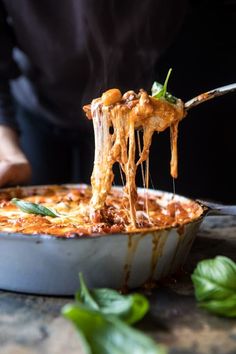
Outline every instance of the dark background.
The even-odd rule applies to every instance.
[[[157,81],[164,82],[165,76],[169,68],[173,68],[168,90],[185,101],[207,90],[236,82],[236,6],[235,1],[192,1],[184,24],[172,47],[162,57],[156,68]],[[180,125],[179,140],[179,176],[176,182],[176,192],[188,196],[212,199],[228,203],[236,203],[236,115],[235,110],[236,92],[209,101],[191,110],[188,115]],[[169,174],[170,147],[169,138],[169,130],[161,134],[154,136],[151,154],[151,175],[154,187],[166,190],[173,190],[172,179]]]
[[[236,0],[188,0],[187,13],[182,2],[163,1],[163,17],[157,3],[147,2],[146,13],[140,12],[144,3],[124,0],[110,2],[104,0],[100,2],[88,1],[74,2],[78,7],[78,15],[86,16],[83,31],[78,30],[78,37],[81,32],[84,36],[82,43],[86,43],[86,47],[78,47],[85,56],[81,64],[84,70],[77,70],[77,52],[65,53],[64,45],[70,49],[71,45],[65,41],[59,46],[61,57],[56,43],[55,52],[50,50],[54,43],[47,35],[49,51],[44,52],[29,30],[29,22],[23,21],[27,33],[33,41],[29,47],[23,31],[20,38],[23,46],[16,42],[19,48],[25,46],[25,53],[36,60],[35,48],[41,59],[32,72],[42,72],[50,75],[38,75],[38,79],[49,77],[49,83],[36,85],[36,92],[40,93],[40,108],[49,108],[49,114],[55,109],[56,117],[66,123],[67,117],[71,123],[66,129],[52,124],[45,113],[27,111],[29,96],[25,95],[27,102],[20,101],[18,96],[17,117],[22,131],[21,143],[33,167],[32,184],[79,182],[88,182],[91,173],[94,147],[92,125],[86,118],[81,108],[83,104],[100,95],[105,90],[112,87],[118,87],[122,90],[144,88],[150,92],[151,84],[155,79],[163,84],[169,68],[173,69],[167,90],[185,101],[203,92],[217,87],[236,82]],[[236,146],[236,116],[235,112],[236,92],[205,103],[191,110],[186,118],[181,122],[179,132],[179,176],[175,183],[177,193],[192,197],[205,198],[236,204],[236,170],[235,166]],[[169,130],[154,135],[150,159],[150,171],[154,188],[173,191],[173,181],[169,174],[170,148]],[[31,2],[22,0],[41,20],[39,28],[31,26],[40,39],[45,26],[49,29],[49,33],[62,40],[65,33],[58,33],[51,24],[51,19],[45,22],[44,11],[55,20],[53,3],[31,6]],[[77,22],[75,18],[72,27],[67,21],[70,16],[64,16],[62,1],[60,8],[58,4],[59,17],[65,20],[59,29],[76,27]],[[15,29],[21,17],[15,2],[5,0],[15,18]],[[125,17],[130,20],[124,32],[120,23],[125,8]],[[86,69],[90,53],[94,62],[92,72]],[[55,58],[62,58],[61,66],[55,65]],[[181,28],[173,39],[174,35],[186,14]],[[73,58],[74,68],[70,67],[70,54]],[[85,74],[85,79],[78,80],[80,73]],[[54,86],[51,85],[51,74],[55,80]],[[122,34],[128,36],[123,44]],[[24,93],[22,86],[18,86],[18,91]],[[142,185],[139,173],[138,184]],[[120,184],[120,180],[116,178],[115,183]],[[77,119],[79,111],[82,119]],[[135,31],[136,22],[139,31]],[[31,71],[26,68],[26,75]],[[156,58],[160,58],[155,66]],[[90,94],[90,98],[86,96],[86,92]],[[150,16],[150,6],[153,11]],[[58,87],[59,91],[51,88]],[[21,32],[21,25],[17,30]],[[89,51],[84,50],[89,46]],[[73,125],[78,122],[78,127]]]

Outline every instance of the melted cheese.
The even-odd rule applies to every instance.
[[[178,124],[184,116],[184,107],[181,100],[177,100],[176,104],[172,104],[163,99],[155,99],[142,90],[137,94],[130,90],[122,96],[119,90],[115,89],[104,93],[101,98],[93,100],[91,104],[84,107],[87,116],[93,120],[95,143],[94,165],[91,180],[92,188],[85,187],[75,188],[52,186],[48,188],[34,188],[27,190],[15,188],[0,192],[0,231],[17,232],[28,234],[47,234],[58,236],[71,237],[75,234],[79,236],[98,234],[122,232],[132,232],[149,229],[160,229],[184,224],[202,215],[202,209],[198,204],[191,201],[177,202],[173,200],[166,202],[164,197],[152,196],[150,191],[141,195],[137,193],[136,180],[137,169],[141,165],[142,172],[145,189],[149,184],[149,153],[154,132],[161,132],[170,127],[171,135],[171,151],[170,172],[173,177],[177,178],[177,148]],[[28,214],[22,211],[9,201],[14,197],[35,203],[39,203],[54,210],[61,215],[55,218],[47,216]],[[113,166],[117,162],[125,178],[123,192],[112,189],[113,176]],[[142,142],[138,133],[138,139],[134,136],[142,129]],[[146,163],[145,173],[142,164]]]
[[[163,99],[156,99],[150,96],[143,90],[136,94],[132,91],[127,92],[122,96],[117,93],[117,89],[114,89],[117,102],[111,100],[111,90],[107,91],[109,100],[104,100],[104,95],[100,98],[93,100],[90,106],[85,106],[84,109],[88,117],[93,119],[95,142],[95,151],[94,166],[91,180],[92,188],[92,197],[90,205],[91,209],[90,215],[92,219],[96,220],[105,206],[107,195],[111,189],[114,175],[112,169],[114,163],[118,162],[125,176],[126,181],[124,191],[124,205],[128,203],[128,216],[130,225],[130,229],[136,228],[136,212],[137,190],[135,181],[136,177],[137,167],[145,161],[147,161],[147,169],[145,179],[145,185],[148,189],[148,178],[149,174],[148,170],[149,154],[153,133],[156,131],[161,132],[170,126],[171,132],[171,174],[175,179],[177,176],[177,147],[178,125],[179,121],[184,117],[184,107],[181,100],[177,100],[176,104],[172,104]],[[136,147],[135,130],[143,130],[143,136],[142,149],[138,161],[135,160],[136,152]]]

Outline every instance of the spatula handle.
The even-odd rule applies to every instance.
[[[217,88],[214,89],[201,94],[193,98],[185,103],[185,110],[187,111],[192,108],[206,101],[219,96],[223,95],[227,93],[232,92],[236,90],[236,83],[234,83],[229,85],[228,85]]]
[[[203,206],[205,206],[209,209],[208,214],[209,215],[231,215],[236,216],[236,205],[228,205],[220,204],[203,200],[197,200],[197,202],[201,204]]]

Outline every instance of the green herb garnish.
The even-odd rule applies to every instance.
[[[141,319],[146,313],[149,307],[147,300],[144,296],[137,294],[129,295],[125,296],[120,294],[114,290],[105,288],[89,290],[86,285],[81,273],[80,276],[80,290],[76,295],[76,303],[65,305],[62,309],[62,314],[75,325],[82,337],[87,343],[86,350],[86,354],[166,354],[165,348],[156,344],[152,339],[141,332],[131,327],[128,323],[133,323]]]
[[[76,295],[76,300],[81,303],[85,305],[91,309],[99,311],[104,314],[114,315],[117,316],[128,324],[132,324],[142,319],[147,312],[149,308],[149,304],[146,298],[142,295],[137,293],[129,295],[121,295],[118,291],[111,289],[104,288],[98,289],[89,290],[86,285],[83,278],[82,274],[80,274],[80,289]]]
[[[11,201],[11,202],[24,212],[26,213],[54,217],[59,217],[60,215],[55,211],[40,204],[33,203],[24,201],[17,198],[13,198]]]
[[[227,257],[219,256],[213,259],[205,260],[199,262],[192,276],[195,292],[196,299],[199,301],[199,306],[210,311],[211,312],[222,316],[231,317],[236,317],[236,264]]]
[[[115,316],[104,315],[103,313],[91,309],[81,304],[68,304],[62,308],[62,314],[74,324],[79,331],[81,331],[88,343],[91,349],[90,353],[95,354],[166,354],[165,349],[157,345],[152,339],[141,332],[131,327]]]
[[[152,91],[152,96],[157,99],[163,98],[169,102],[174,104],[177,102],[177,98],[172,95],[168,92],[167,91],[167,86],[172,70],[172,68],[170,68],[167,74],[167,76],[163,85],[155,81],[152,86],[151,93]]]

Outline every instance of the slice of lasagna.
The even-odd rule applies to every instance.
[[[112,89],[107,91],[99,98],[93,100],[91,104],[83,107],[87,117],[93,121],[95,141],[95,151],[93,172],[91,177],[92,191],[92,197],[90,203],[90,217],[95,221],[102,220],[106,206],[106,198],[111,189],[114,176],[113,171],[113,166],[116,162],[119,164],[125,179],[123,206],[127,213],[130,229],[138,228],[137,222],[136,207],[137,200],[136,175],[138,166],[146,161],[146,172],[143,176],[145,187],[148,188],[149,164],[149,150],[151,145],[152,137],[154,132],[161,132],[170,126],[171,136],[171,150],[170,173],[175,179],[177,176],[177,148],[178,124],[185,114],[183,102],[179,99],[175,99],[173,104],[164,98],[154,98],[142,89],[138,94],[133,91],[129,91],[123,94],[117,89]],[[142,133],[142,140],[140,143],[140,134],[136,139],[136,130],[138,133],[141,129]],[[136,150],[138,151],[138,159],[137,157]]]

